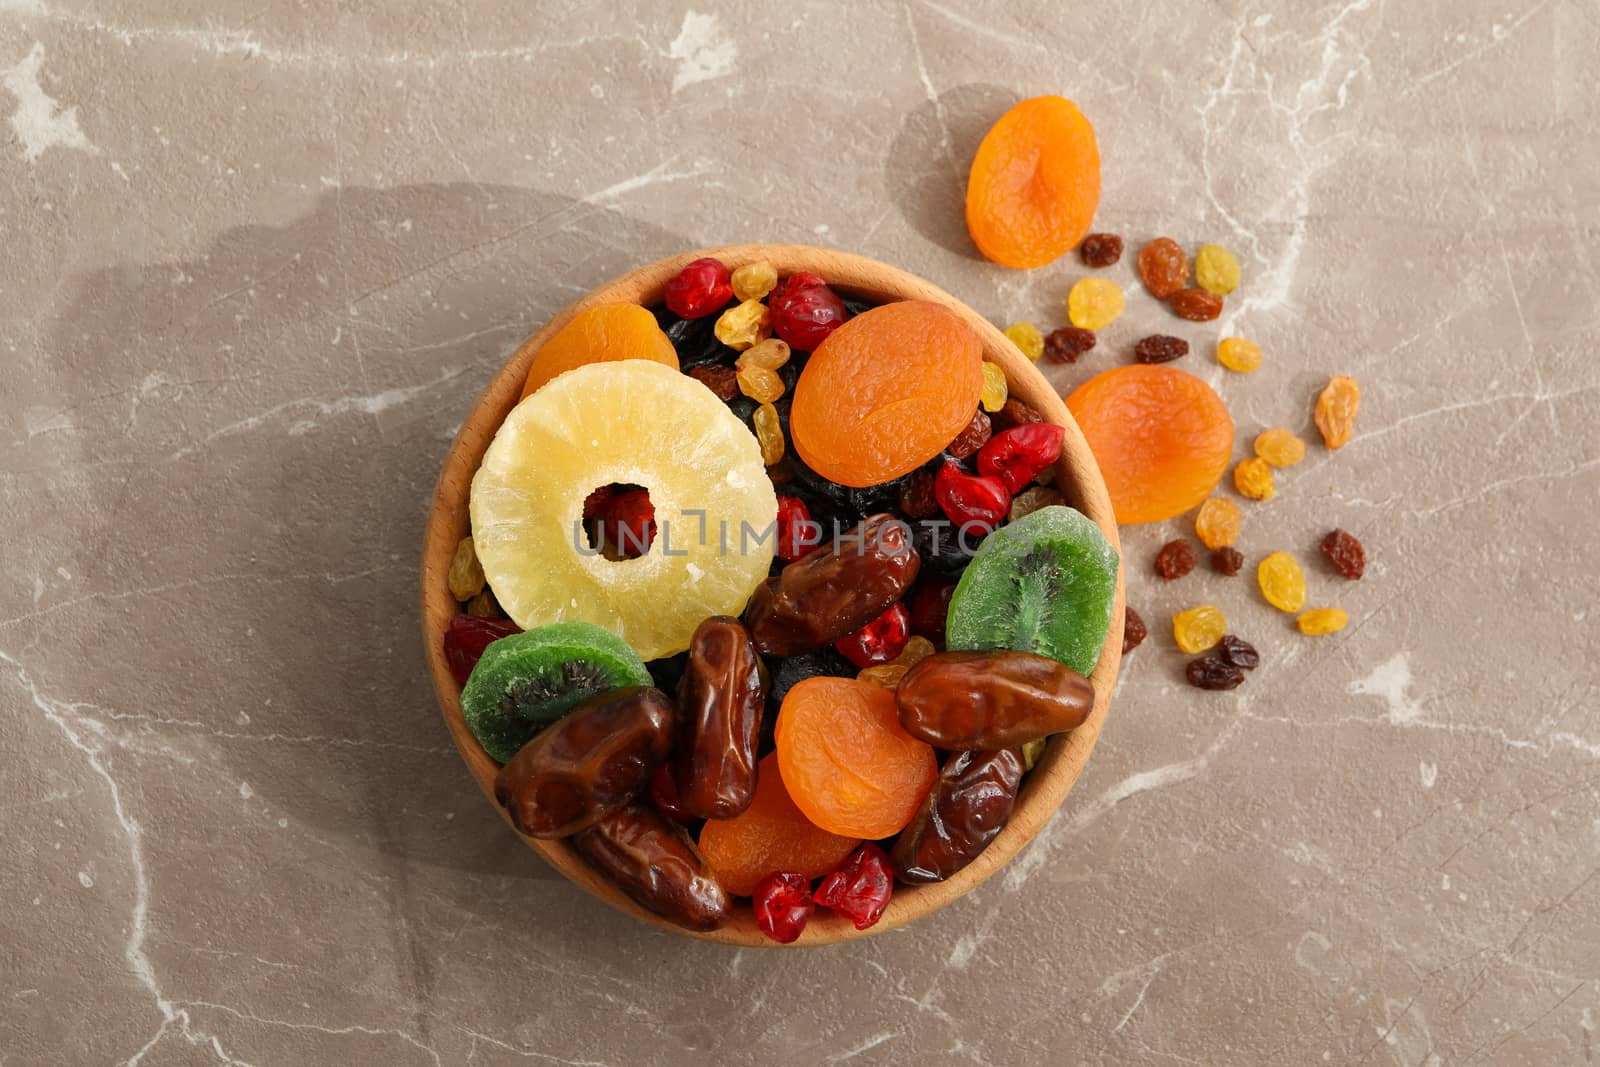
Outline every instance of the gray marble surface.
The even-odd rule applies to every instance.
[[[1600,19],[1592,2],[1046,4],[638,5],[591,17],[551,4],[0,0],[0,811],[0,1064],[934,1063],[1547,1065],[1591,1062],[1600,1018],[1600,689],[1594,619],[1600,450],[1596,242],[1600,240]],[[512,347],[578,293],[633,264],[688,247],[750,239],[836,244],[917,270],[994,318],[1059,325],[1075,262],[1015,274],[975,259],[959,211],[965,168],[982,130],[1012,101],[1041,91],[1072,96],[1096,123],[1106,168],[1100,228],[1235,248],[1246,273],[1223,324],[1179,325],[1130,283],[1130,311],[1082,365],[1051,370],[1066,389],[1158,327],[1196,342],[1186,365],[1220,386],[1242,433],[1284,423],[1310,436],[1310,402],[1330,373],[1353,373],[1366,388],[1356,441],[1286,473],[1272,504],[1247,507],[1245,550],[1301,553],[1336,524],[1366,539],[1373,564],[1357,586],[1312,565],[1312,599],[1346,606],[1353,623],[1337,638],[1303,639],[1242,580],[1200,573],[1161,589],[1148,560],[1179,522],[1127,532],[1130,596],[1155,633],[1130,659],[1100,747],[1054,823],[1006,872],[936,918],[867,942],[804,954],[731,951],[659,933],[609,912],[553,875],[492,816],[447,743],[420,660],[413,587],[425,502],[454,426]],[[1209,599],[1263,649],[1264,666],[1231,696],[1188,690],[1165,617]],[[1225,379],[1210,355],[1222,328],[1249,333],[1268,353],[1260,373]]]

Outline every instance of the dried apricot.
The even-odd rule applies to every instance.
[[[1018,269],[1046,265],[1077,245],[1090,228],[1100,196],[1100,160],[1093,127],[1073,103],[1058,96],[1040,96],[1017,103],[989,129],[978,149],[970,171],[966,199],[966,218],[969,232],[983,256],[997,263]]]
[[[1208,548],[1213,550],[1232,545],[1237,540],[1242,524],[1242,515],[1238,506],[1231,500],[1224,497],[1212,497],[1203,502],[1197,514],[1194,525],[1197,537]]]
[[[1294,466],[1304,459],[1306,448],[1305,443],[1290,431],[1284,428],[1272,428],[1258,433],[1253,446],[1256,456],[1277,469]]]
[[[633,359],[649,360],[678,368],[679,362],[675,348],[650,311],[636,304],[619,302],[598,305],[578,313],[539,349],[532,361],[522,393],[523,399],[560,374],[586,364]]]
[[[1352,434],[1354,421],[1359,409],[1360,391],[1356,380],[1347,376],[1333,377],[1318,398],[1314,413],[1314,422],[1321,433],[1327,447],[1336,450],[1348,442]]]
[[[1347,612],[1338,608],[1315,608],[1304,611],[1297,617],[1296,624],[1301,633],[1309,635],[1325,635],[1341,631],[1348,623]]]
[[[1195,275],[1198,286],[1219,295],[1227,295],[1237,288],[1240,280],[1240,268],[1235,256],[1217,244],[1205,244],[1198,250],[1195,259]]]
[[[816,825],[840,836],[880,839],[896,833],[909,822],[937,777],[938,765],[933,747],[909,735],[901,726],[894,694],[883,688],[853,679],[817,676],[798,683],[785,695],[776,724],[776,755],[786,789],[800,810]]]
[[[1038,327],[1031,323],[1025,321],[1014,324],[1006,329],[1004,333],[1030,361],[1038,362],[1044,352],[1045,339]]]
[[[1069,318],[1075,327],[1088,330],[1100,330],[1111,324],[1122,314],[1125,304],[1124,296],[1119,286],[1108,279],[1097,277],[1080,279],[1070,290],[1067,301]]]
[[[1179,515],[1198,505],[1210,493],[1227,468],[1233,445],[1233,423],[1220,398],[1207,384],[1192,375],[1166,365],[1131,364],[1103,372],[1081,385],[1066,402],[1086,438],[1104,476],[1119,524],[1159,521]]]
[[[1235,487],[1239,493],[1249,499],[1265,502],[1272,499],[1275,495],[1273,468],[1260,458],[1253,457],[1240,461],[1234,471],[1234,479]]]
[[[1306,597],[1306,586],[1303,571],[1298,561],[1289,553],[1280,551],[1273,553],[1262,560],[1257,569],[1258,584],[1265,599],[1273,606],[1283,611],[1293,613],[1302,610]]]
[[[1186,255],[1176,242],[1166,237],[1159,237],[1149,242],[1141,248],[1137,258],[1137,270],[1142,282],[1150,293],[1159,300],[1164,300],[1184,287],[1190,276],[1190,268]]]
[[[1219,363],[1229,370],[1240,373],[1249,373],[1258,369],[1262,362],[1262,353],[1259,345],[1249,339],[1241,337],[1230,337],[1219,341],[1217,349],[1217,358]]]
[[[1177,613],[1172,620],[1174,638],[1179,648],[1185,653],[1194,654],[1208,650],[1217,644],[1226,632],[1226,621],[1221,610],[1211,605],[1203,605]]]
[[[858,839],[838,836],[818,828],[808,820],[787,793],[775,754],[769,754],[759,763],[754,798],[746,810],[729,819],[708,819],[699,835],[698,846],[727,892],[747,897],[758,883],[772,871],[793,871],[811,879],[826,873],[843,861],[860,843]]]
[[[946,307],[925,301],[906,301],[874,307],[846,321],[815,348],[795,386],[789,425],[792,445],[806,465],[829,480],[851,487],[874,486],[906,474],[933,458],[972,421],[984,383],[982,345],[974,331]]]

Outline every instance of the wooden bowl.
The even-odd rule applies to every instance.
[[[523,343],[493,379],[463,423],[445,461],[426,528],[421,575],[422,627],[426,653],[443,719],[469,769],[495,811],[507,817],[491,795],[498,764],[485,753],[464,723],[457,687],[443,655],[443,636],[458,607],[447,587],[447,571],[456,543],[467,533],[469,484],[499,426],[518,401],[528,367],[538,349],[579,311],[600,303],[626,301],[650,307],[660,304],[664,283],[692,260],[711,255],[732,266],[768,259],[782,276],[804,270],[823,277],[835,290],[879,303],[918,298],[946,305],[978,332],[986,358],[1005,368],[1011,393],[1067,429],[1056,482],[1070,503],[1096,522],[1114,547],[1120,542],[1108,493],[1087,443],[1056,392],[1039,371],[988,321],[946,292],[909,273],[865,257],[806,245],[752,244],[688,252],[641,267],[599,287],[571,305]],[[795,946],[813,946],[882,933],[929,914],[973,889],[1013,857],[1049,820],[1081,772],[1103,725],[1120,662],[1123,625],[1124,580],[1119,568],[1116,601],[1106,642],[1090,679],[1097,697],[1090,717],[1073,732],[1055,737],[1025,781],[1009,824],[974,862],[944,882],[915,887],[898,886],[880,922],[859,932],[849,921],[819,908]],[[740,903],[730,924],[709,933],[689,932],[644,909],[590,869],[563,840],[522,839],[564,875],[615,908],[672,931],[737,946],[778,947],[757,929],[750,906]]]

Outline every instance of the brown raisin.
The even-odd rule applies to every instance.
[[[1244,681],[1244,672],[1239,668],[1226,661],[1220,654],[1212,653],[1189,662],[1186,667],[1185,674],[1189,685],[1202,689],[1218,691],[1234,689]]]
[[[992,433],[990,417],[980,407],[975,413],[970,423],[944,450],[957,459],[966,459],[977,453],[990,438]]]
[[[1130,606],[1125,606],[1125,619],[1122,652],[1125,655],[1141,644],[1147,636],[1147,627],[1139,614]]]
[[[1233,666],[1246,670],[1253,670],[1259,665],[1260,659],[1259,653],[1249,642],[1230,634],[1223,637],[1219,643],[1217,654]]]
[[[1195,287],[1180,290],[1170,296],[1170,305],[1174,313],[1185,320],[1199,322],[1213,321],[1219,317],[1224,305],[1224,297],[1202,288]]]
[[[794,473],[787,454],[776,463],[767,467],[767,471],[769,478],[775,486],[787,484],[794,479]]]
[[[1104,233],[1091,233],[1084,238],[1079,249],[1081,258],[1085,265],[1091,268],[1104,268],[1118,263],[1123,252],[1123,240],[1119,235]]]
[[[935,484],[934,476],[925,469],[919,469],[906,478],[900,487],[898,497],[899,509],[908,517],[914,519],[929,518],[938,512],[939,508],[934,488]]]
[[[1335,569],[1347,580],[1358,580],[1364,575],[1365,559],[1363,546],[1356,538],[1344,530],[1336,528],[1325,537],[1321,544],[1321,550]]]
[[[1163,300],[1184,287],[1190,276],[1190,266],[1186,255],[1178,244],[1170,238],[1160,237],[1151,241],[1141,248],[1137,258],[1138,273],[1147,290],[1159,300]]]
[[[1231,546],[1224,546],[1213,551],[1211,555],[1212,567],[1220,574],[1227,576],[1236,576],[1242,568],[1244,561],[1244,556],[1240,551]]]
[[[1024,424],[1044,422],[1042,415],[1029,405],[1015,397],[1008,397],[1002,408],[990,416],[992,431],[997,433]]]
[[[1155,560],[1155,571],[1166,581],[1171,581],[1185,576],[1195,568],[1197,561],[1197,556],[1194,548],[1186,539],[1178,538],[1167,543],[1158,553]]]
[[[1168,335],[1151,335],[1139,341],[1135,347],[1135,357],[1138,362],[1149,364],[1170,362],[1187,355],[1189,351],[1189,343],[1181,338]]]
[[[1056,330],[1049,334],[1045,341],[1044,355],[1056,363],[1073,363],[1084,353],[1094,348],[1097,340],[1096,335],[1093,331],[1077,327],[1067,326]]]
[[[718,364],[695,366],[688,371],[690,376],[703,383],[721,400],[725,402],[731,401],[741,395],[737,379],[737,372],[731,367]]]

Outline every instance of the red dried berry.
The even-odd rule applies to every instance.
[[[731,275],[727,267],[715,258],[707,257],[692,261],[664,285],[664,301],[671,312],[682,319],[698,319],[718,311],[732,299]]]
[[[1242,568],[1244,561],[1244,556],[1240,551],[1230,545],[1214,550],[1211,554],[1212,567],[1220,574],[1227,576],[1236,576]]]
[[[908,641],[910,634],[910,618],[908,609],[903,602],[897,602],[865,626],[835,641],[835,649],[857,667],[864,668],[890,662],[900,655]]]
[[[670,762],[661,765],[651,777],[648,790],[652,803],[660,813],[682,824],[687,824],[695,821],[695,816],[683,807],[679,792]]]
[[[596,520],[603,516],[615,493],[614,487],[608,485],[597,488],[586,497],[583,507],[582,517],[586,521]]]
[[[800,874],[791,872],[777,872],[769,875],[756,885],[752,895],[752,904],[758,929],[775,941],[786,944],[795,941],[803,931],[814,909],[810,882]]]
[[[850,918],[858,930],[868,929],[878,921],[890,900],[893,887],[892,866],[886,852],[875,843],[867,842],[858,848],[840,867],[823,878],[813,897],[815,903]]]
[[[919,469],[905,478],[898,491],[898,501],[900,509],[906,517],[916,519],[931,517],[939,511],[934,489],[934,476],[925,469]]]
[[[996,435],[979,451],[977,464],[980,474],[998,478],[1010,494],[1015,495],[1059,459],[1065,434],[1064,426],[1042,422],[1014,427]]]
[[[815,274],[800,272],[781,279],[767,298],[773,332],[795,350],[810,353],[846,319],[847,313],[842,300]]]
[[[1042,416],[1029,405],[1015,397],[1009,397],[999,412],[991,413],[991,424],[993,432],[999,432],[1020,425],[1045,421]]]
[[[821,542],[822,531],[820,524],[814,522],[808,506],[802,499],[795,497],[778,495],[776,555],[785,562],[794,562],[815,549]]]
[[[1197,688],[1216,691],[1234,689],[1244,681],[1244,674],[1242,670],[1228,662],[1219,655],[1211,654],[1192,661],[1186,667],[1185,673],[1188,684]]]
[[[704,384],[722,401],[728,402],[737,398],[740,392],[737,380],[737,372],[734,368],[719,364],[709,364],[693,367],[688,371],[689,375]]]
[[[991,438],[991,419],[980,407],[975,413],[971,422],[946,448],[946,452],[958,459],[966,459],[979,451]]]
[[[458,614],[452,620],[443,638],[443,649],[451,673],[458,684],[464,685],[488,645],[502,637],[522,632],[516,624],[508,620],[484,618],[467,614]]]
[[[1149,364],[1170,362],[1187,355],[1189,351],[1188,341],[1169,335],[1153,335],[1140,340],[1135,347],[1135,357],[1138,362]]]
[[[1177,538],[1164,545],[1155,558],[1155,571],[1164,580],[1169,582],[1189,574],[1195,567],[1198,561],[1196,551],[1186,539]]]
[[[1224,635],[1217,646],[1216,654],[1233,666],[1246,670],[1253,670],[1259,665],[1260,657],[1255,647],[1248,642],[1233,635]]]
[[[1202,288],[1195,287],[1181,290],[1171,295],[1169,302],[1174,313],[1185,320],[1198,322],[1211,321],[1219,317],[1224,305],[1223,296]]]
[[[615,493],[606,506],[599,521],[601,539],[624,558],[636,558],[645,554],[653,542],[656,532],[654,508],[646,489],[631,489]]]
[[[1141,644],[1146,638],[1148,633],[1147,628],[1141,616],[1130,606],[1125,606],[1125,619],[1122,652],[1125,655]]]
[[[1341,576],[1349,580],[1358,580],[1363,576],[1365,564],[1364,548],[1355,537],[1342,529],[1336,528],[1325,537],[1321,544],[1321,551]]]
[[[1054,330],[1046,337],[1044,355],[1052,361],[1060,363],[1074,363],[1082,354],[1091,350],[1096,346],[1097,340],[1096,334],[1092,330],[1071,326]]]
[[[992,531],[1007,517],[1011,504],[1011,494],[997,477],[967,474],[953,459],[942,466],[935,478],[935,494],[941,509],[960,531],[968,531],[973,527],[980,527],[985,532]]]
[[[910,625],[912,633],[925,637],[936,644],[943,646],[949,607],[957,582],[956,578],[929,578],[922,581],[916,588],[911,598]]]
[[[1112,266],[1118,262],[1123,252],[1123,240],[1119,235],[1104,233],[1091,233],[1084,238],[1079,248],[1081,258],[1086,266],[1097,269]]]

